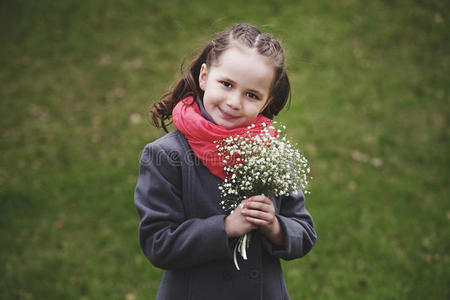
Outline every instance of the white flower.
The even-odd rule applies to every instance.
[[[271,196],[280,196],[290,192],[294,193],[299,189],[304,189],[305,195],[309,177],[307,175],[310,171],[306,158],[302,156],[298,150],[294,148],[290,142],[285,136],[275,137],[270,134],[269,128],[273,130],[273,126],[266,125],[259,135],[252,134],[248,132],[242,135],[234,137],[229,137],[223,140],[216,142],[222,146],[218,148],[219,154],[226,158],[224,169],[228,177],[224,181],[222,185],[221,193],[224,203],[220,205],[224,210],[229,211],[233,209],[241,200],[257,194],[265,194]],[[230,157],[235,157],[236,164],[232,161],[230,161]],[[248,130],[256,126],[252,123],[248,128]]]

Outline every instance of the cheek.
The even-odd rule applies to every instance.
[[[208,91],[206,91],[203,97],[203,104],[206,111],[210,114],[212,114],[215,106],[217,105],[217,102],[214,96]]]
[[[245,115],[248,120],[253,121],[259,115],[261,107],[259,106],[253,105],[251,106],[247,106],[245,109]]]
[[[259,103],[253,107],[253,110],[254,114],[258,115],[259,114],[263,112],[261,111],[263,111],[265,107],[264,103]]]
[[[208,103],[208,105],[217,103],[220,99],[221,99],[220,94],[217,90],[218,89],[212,89],[210,88],[205,91],[203,101],[204,99],[204,103],[205,107]]]

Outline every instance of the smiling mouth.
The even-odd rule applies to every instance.
[[[220,113],[221,112],[223,118],[226,119],[236,119],[239,117],[228,113],[220,108],[219,109]]]

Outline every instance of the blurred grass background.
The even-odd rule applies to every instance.
[[[292,88],[292,106],[276,119],[288,126],[290,136],[301,144],[311,163],[315,179],[307,205],[315,220],[319,239],[313,251],[302,259],[283,263],[288,288],[292,299],[450,299],[449,231],[450,211],[449,201],[449,5],[447,1],[276,1],[97,1],[1,0],[0,8],[0,299],[153,299],[162,273],[148,263],[139,248],[137,236],[138,217],[133,204],[133,194],[138,172],[138,159],[143,146],[164,133],[149,125],[147,109],[180,75],[180,64],[187,64],[216,33],[236,23],[246,22],[272,33],[284,42]]]

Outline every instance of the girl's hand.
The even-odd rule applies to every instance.
[[[248,221],[242,213],[242,209],[246,200],[244,200],[233,212],[225,218],[225,230],[228,237],[238,237],[243,235],[257,228],[256,225]]]
[[[242,202],[243,206],[241,213],[249,223],[253,224],[259,227],[262,232],[276,245],[282,245],[284,242],[284,233],[279,223],[278,219],[275,215],[275,209],[273,203],[270,199],[263,195],[251,197]]]

